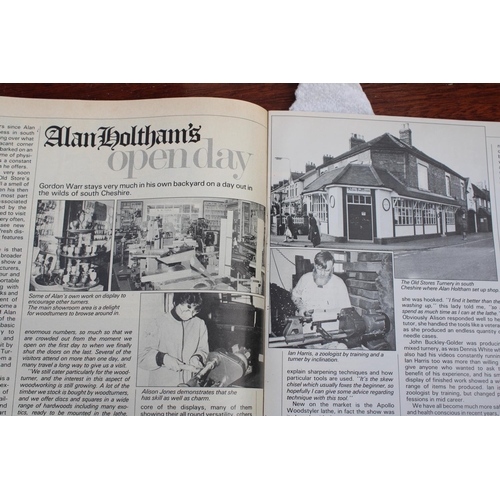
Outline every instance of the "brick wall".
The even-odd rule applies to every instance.
[[[379,167],[384,169],[390,172],[398,179],[406,185],[407,181],[405,178],[405,158],[406,154],[402,153],[378,151],[372,151],[371,155],[372,159],[372,163],[374,167]]]
[[[392,258],[392,254],[379,252],[360,252],[352,254],[350,262],[345,262],[343,267],[347,277],[346,283],[349,291],[352,306],[362,315],[374,310],[385,312],[391,321],[391,329],[386,338],[393,348],[395,347],[394,314],[393,266]]]
[[[377,151],[372,151],[372,161],[374,166],[382,168],[392,173],[398,179],[407,186],[413,188],[418,189],[418,165],[416,156],[404,153]],[[441,168],[428,162],[423,162],[428,168],[428,186],[430,192],[442,195],[446,195],[446,172]],[[450,173],[451,179],[451,196],[460,200],[460,178]]]

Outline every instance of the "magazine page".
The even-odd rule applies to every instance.
[[[264,241],[267,204],[267,112],[256,106],[232,100],[204,99],[176,99],[112,102],[52,101],[0,98],[0,223],[1,253],[0,280],[0,415],[261,415],[263,398],[263,344],[265,261]]]
[[[265,415],[500,415],[500,333],[498,265],[498,208],[496,202],[500,161],[500,128],[499,124],[366,116],[288,113],[270,113],[270,189],[269,310],[266,358]]]

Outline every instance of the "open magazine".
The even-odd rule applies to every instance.
[[[0,415],[293,415],[500,415],[498,244],[496,193],[500,162],[500,124],[488,123],[267,111],[244,101],[196,98],[113,102],[53,101],[0,98]]]

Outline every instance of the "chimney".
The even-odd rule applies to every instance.
[[[351,135],[350,142],[350,149],[354,149],[353,148],[362,144],[365,143],[364,137],[354,133]]]
[[[306,173],[311,171],[315,169],[316,167],[315,163],[311,162],[307,162],[309,163],[306,163]]]
[[[332,159],[333,161],[334,156],[329,154],[325,154],[324,156],[323,154],[323,165],[327,163],[327,162],[331,162]]]
[[[410,146],[412,146],[412,135],[411,130],[408,123],[404,123],[406,124],[403,124],[403,128],[399,131],[400,135],[400,140]]]

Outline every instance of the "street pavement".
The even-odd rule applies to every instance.
[[[363,243],[338,243],[323,241],[316,249],[328,248],[344,250],[394,251],[394,274],[396,278],[413,278],[447,280],[481,280],[490,281],[497,280],[497,273],[495,253],[492,233],[474,233],[467,236],[466,241],[459,235],[440,236],[409,241],[385,244]],[[306,235],[300,235],[292,242],[284,242],[284,236],[271,235],[271,246],[290,247],[313,247]]]
[[[493,239],[491,231],[490,233],[476,233],[467,235],[467,239],[464,241],[461,235],[449,235],[443,237],[439,236],[427,238],[421,238],[408,241],[394,242],[386,244],[381,244],[365,242],[353,242],[339,243],[325,240],[316,248],[355,249],[362,249],[376,251],[387,251],[418,250],[447,247],[457,245],[462,246],[472,242],[477,242],[482,241],[486,243],[490,242],[493,247]],[[298,235],[297,239],[290,242],[284,242],[284,236],[271,235],[271,246],[294,247],[312,247],[311,243],[308,239],[307,235]]]

